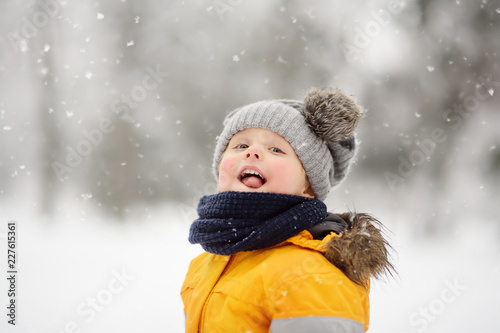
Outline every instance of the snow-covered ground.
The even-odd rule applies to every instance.
[[[187,237],[191,214],[185,207],[170,205],[160,209],[138,212],[126,223],[106,221],[78,208],[62,207],[58,219],[37,219],[18,207],[10,207],[10,216],[3,216],[0,227],[1,271],[6,273],[6,237],[7,220],[17,221],[18,251],[17,317],[15,328],[7,324],[7,279],[0,279],[0,302],[3,306],[0,332],[33,332],[42,333],[85,332],[183,332],[183,312],[179,291],[190,259],[201,252],[201,248],[188,244]],[[486,222],[477,228],[470,222],[467,227],[458,228],[447,237],[427,241],[413,237],[409,228],[390,224],[392,242],[397,253],[393,258],[400,274],[386,282],[374,281],[372,285],[372,315],[370,332],[498,332],[500,312],[500,247],[498,243],[499,230]]]

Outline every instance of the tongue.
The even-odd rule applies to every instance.
[[[262,186],[263,184],[263,180],[256,176],[249,176],[242,179],[242,183],[248,187],[253,188],[258,188]]]

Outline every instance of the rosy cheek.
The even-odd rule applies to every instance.
[[[291,191],[289,190],[295,191],[294,187],[298,184],[300,178],[303,174],[301,166],[291,165],[287,162],[283,162],[275,165],[273,177],[276,182],[274,183],[283,191]],[[305,178],[304,181],[305,184]]]
[[[282,184],[285,185],[289,180],[293,173],[291,169],[287,163],[278,163],[274,165],[273,170],[272,178],[278,181]]]
[[[218,182],[220,185],[224,184],[228,184],[234,176],[235,172],[236,162],[234,158],[228,157],[224,157],[220,164],[219,171],[219,178]]]

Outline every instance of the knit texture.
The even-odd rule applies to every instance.
[[[328,135],[319,135],[315,132],[321,125],[321,130],[335,128],[337,123],[341,123],[346,116],[332,116],[330,111],[339,105],[335,105],[331,108],[323,111],[324,105],[321,93],[317,93],[318,90],[312,90],[307,103],[293,100],[279,100],[263,101],[247,105],[237,109],[228,114],[224,121],[224,128],[221,134],[217,139],[213,162],[213,171],[218,178],[218,164],[233,135],[247,128],[262,128],[270,130],[280,135],[290,143],[302,164],[315,195],[317,199],[324,200],[331,188],[339,184],[347,174],[356,151],[354,134],[350,132],[344,135],[337,135],[330,137],[335,140],[328,140]],[[339,93],[340,97],[334,97],[332,104],[337,100],[342,102],[348,98]],[[319,125],[314,125],[318,122],[318,117],[327,119]],[[357,116],[360,111],[353,107],[352,113]],[[354,127],[360,119],[356,119],[350,125]],[[309,110],[313,109],[317,111],[314,115],[305,109]],[[346,108],[340,105],[341,111]],[[341,129],[347,126],[340,124]]]
[[[242,251],[248,251],[266,248],[278,244],[321,221],[327,216],[327,208],[322,201],[305,197],[292,195],[271,193],[241,192],[230,191],[201,197],[198,207],[199,218],[193,222],[190,228],[189,241],[193,244],[199,243],[206,252],[222,255],[230,255]]]

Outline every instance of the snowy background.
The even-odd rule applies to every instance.
[[[7,325],[7,278],[0,278],[0,332],[183,332],[183,315],[179,291],[190,260],[202,250],[186,241],[199,197],[215,192],[215,182],[209,169],[215,136],[219,134],[225,114],[240,105],[267,98],[302,98],[309,86],[335,86],[353,94],[368,111],[359,131],[360,148],[357,162],[347,180],[325,200],[331,212],[353,210],[372,213],[384,223],[394,249],[393,259],[399,273],[394,277],[372,283],[371,332],[500,332],[500,227],[498,203],[500,199],[500,98],[500,1],[389,0],[381,1],[266,1],[262,0],[166,1],[110,1],[28,0],[0,2],[0,254],[0,276],[7,276],[7,223],[17,221],[17,326]]]

